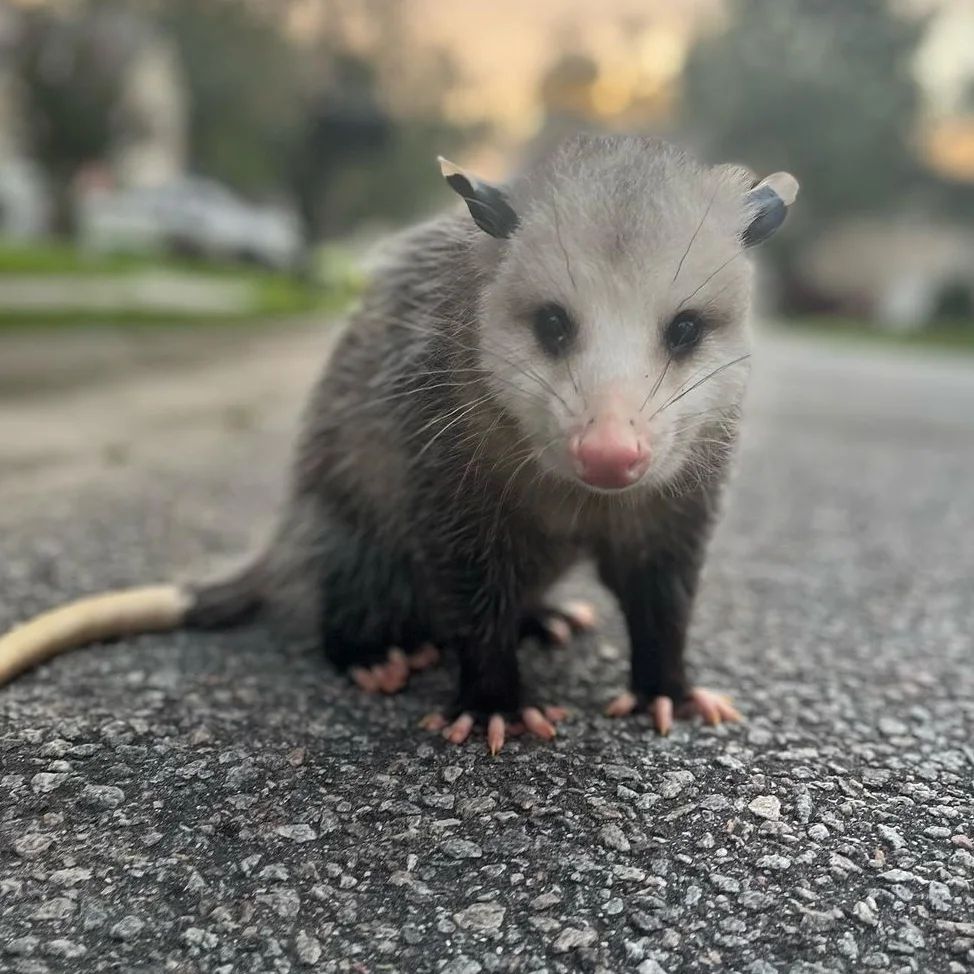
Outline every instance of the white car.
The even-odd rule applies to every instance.
[[[186,177],[156,187],[134,188],[119,191],[93,190],[85,194],[78,208],[78,232],[83,247],[96,252],[116,252],[151,251],[202,256],[212,259],[247,261],[279,269],[293,268],[302,256],[304,247],[300,225],[296,215],[284,207],[251,205],[217,182],[197,177]]]

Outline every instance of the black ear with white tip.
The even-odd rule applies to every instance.
[[[752,188],[745,196],[745,203],[749,217],[749,221],[742,235],[742,243],[746,248],[759,244],[774,234],[784,221],[789,207],[797,196],[799,185],[797,181],[789,172],[777,172],[767,177]]]
[[[491,236],[498,238],[506,238],[512,235],[519,225],[519,218],[500,189],[467,173],[441,156],[438,160],[442,174],[452,189],[465,200],[471,215],[478,226]]]

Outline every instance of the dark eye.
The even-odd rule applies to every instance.
[[[686,352],[698,344],[704,333],[704,324],[702,320],[695,312],[680,312],[667,326],[664,332],[664,341],[668,349],[673,353]]]
[[[552,357],[557,357],[566,353],[571,345],[577,330],[575,323],[564,308],[554,303],[549,303],[538,308],[534,313],[533,322],[534,333],[543,350]]]

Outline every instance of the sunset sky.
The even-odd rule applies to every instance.
[[[335,33],[337,22],[345,39],[373,58],[393,102],[412,109],[424,96],[437,99],[456,122],[491,122],[497,149],[519,142],[536,130],[541,116],[540,82],[553,65],[566,54],[583,54],[597,65],[598,78],[585,97],[604,119],[612,119],[634,103],[665,113],[670,107],[688,48],[700,32],[719,29],[726,7],[724,0],[290,0],[241,0],[277,14],[286,9],[286,28],[297,41],[313,45]],[[915,71],[925,93],[928,120],[920,136],[933,164],[943,171],[974,179],[974,124],[970,104],[962,106],[962,97],[974,84],[974,0],[890,0],[896,8],[930,15],[930,26],[916,58]],[[455,72],[447,92],[429,91],[437,82],[434,67],[445,51]],[[73,0],[17,0],[22,5],[72,6]],[[569,85],[563,97],[572,97]]]
[[[598,78],[590,97],[605,118],[610,118],[638,99],[645,105],[657,99],[663,112],[677,88],[686,53],[700,32],[720,29],[726,7],[722,0],[460,0],[398,0],[393,37],[376,35],[376,22],[390,19],[383,0],[341,0],[292,0],[291,33],[308,43],[334,29],[334,11],[345,10],[345,31],[371,53],[386,51],[386,70],[410,75],[438,50],[448,53],[458,73],[445,97],[446,108],[455,121],[489,121],[494,127],[497,150],[522,140],[536,129],[541,115],[540,82],[555,62],[567,53],[587,55],[598,66]],[[932,17],[915,62],[915,73],[924,90],[928,120],[920,138],[934,166],[945,173],[974,179],[974,124],[969,107],[962,113],[962,96],[974,82],[974,0],[894,0],[898,8]],[[407,77],[400,78],[402,98],[416,97]],[[369,18],[377,3],[383,16]]]

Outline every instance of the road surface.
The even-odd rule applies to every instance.
[[[61,658],[0,693],[0,969],[21,972],[475,972],[974,971],[974,360],[775,338],[760,341],[739,474],[709,561],[691,651],[701,683],[732,691],[748,722],[720,729],[684,726],[661,740],[642,721],[610,722],[599,710],[624,681],[624,642],[610,607],[603,632],[559,654],[527,651],[527,665],[575,714],[552,746],[517,740],[493,761],[478,747],[453,748],[415,725],[449,693],[450,672],[425,673],[398,699],[363,699],[330,674],[318,656],[260,631],[146,637]],[[269,524],[297,411],[327,341],[318,330],[0,338],[0,624],[106,585],[208,573],[258,543]]]

